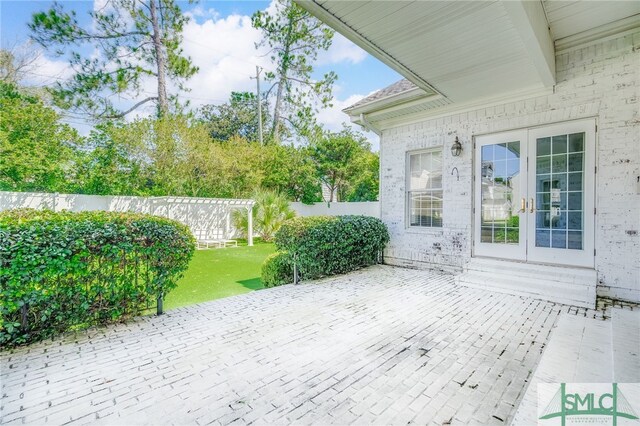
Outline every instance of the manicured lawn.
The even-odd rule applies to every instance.
[[[187,271],[179,283],[177,288],[170,292],[165,301],[165,310],[244,293],[263,288],[260,278],[261,265],[266,257],[275,251],[274,244],[257,243],[252,247],[245,246],[220,249],[197,250]]]

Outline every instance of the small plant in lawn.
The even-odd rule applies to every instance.
[[[253,198],[256,203],[253,208],[253,226],[254,230],[265,242],[269,242],[273,240],[275,234],[283,223],[295,216],[295,212],[291,209],[290,204],[286,197],[277,192],[268,190],[262,190],[254,193]],[[248,213],[245,209],[234,212],[234,219],[236,227],[244,232],[245,236],[248,231]]]

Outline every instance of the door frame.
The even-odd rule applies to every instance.
[[[596,118],[592,117],[552,123],[500,132],[473,135],[473,151],[472,158],[473,164],[472,195],[472,256],[512,260],[523,262],[595,268],[595,232],[597,223],[596,210],[596,200],[597,188],[596,175],[598,135]],[[583,222],[583,250],[535,248],[535,215],[529,213],[530,208],[531,186],[535,198],[535,156],[530,159],[532,151],[535,154],[535,135],[547,133],[551,134],[555,131],[561,133],[585,133],[584,193]],[[527,148],[524,159],[521,152],[521,168],[524,182],[523,194],[527,194],[526,205],[527,214],[520,214],[520,237],[518,246],[505,244],[504,247],[496,248],[486,247],[491,245],[480,241],[481,196],[481,159],[479,146],[483,139],[490,139],[495,143],[515,141],[519,133]],[[569,262],[565,255],[570,251],[574,252],[569,257]],[[523,170],[522,162],[526,163]],[[524,244],[524,254],[521,252]]]
[[[529,167],[527,179],[528,183],[528,197],[536,199],[536,138],[541,137],[584,132],[583,199],[583,250],[535,247],[535,207],[534,212],[531,216],[527,235],[528,245],[527,260],[531,262],[559,264],[594,268],[595,264],[595,184],[596,124],[595,119],[585,119],[553,124],[546,126],[529,129],[528,153],[529,161]]]
[[[474,169],[474,208],[475,214],[473,220],[474,255],[501,258],[522,261],[526,261],[526,254],[527,225],[528,215],[524,212],[518,212],[520,219],[518,244],[504,244],[482,243],[481,238],[482,196],[482,163],[481,156],[482,146],[518,141],[520,142],[520,177],[521,175],[519,194],[525,194],[527,190],[526,181],[527,175],[526,158],[528,152],[523,149],[527,147],[527,129],[522,129],[506,132],[475,136],[474,155],[475,160]],[[520,200],[513,200],[513,204],[519,205]]]

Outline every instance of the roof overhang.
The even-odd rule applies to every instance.
[[[365,0],[293,0],[299,5],[415,84],[414,89],[345,109],[353,121],[363,124],[361,118],[366,115],[370,123],[430,109],[472,103],[513,93],[544,91],[555,86],[555,54],[559,45],[588,39],[590,34],[605,26],[631,28],[640,26],[640,2],[542,1],[437,1],[405,0],[387,1]]]

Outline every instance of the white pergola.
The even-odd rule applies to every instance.
[[[252,211],[256,201],[249,199],[232,199],[165,196],[150,198],[153,207],[151,213],[179,221],[187,225],[194,233],[203,231],[208,232],[221,229],[225,236],[231,232],[231,215],[234,210],[246,209],[248,216],[247,242],[249,246],[253,246],[253,224]]]

